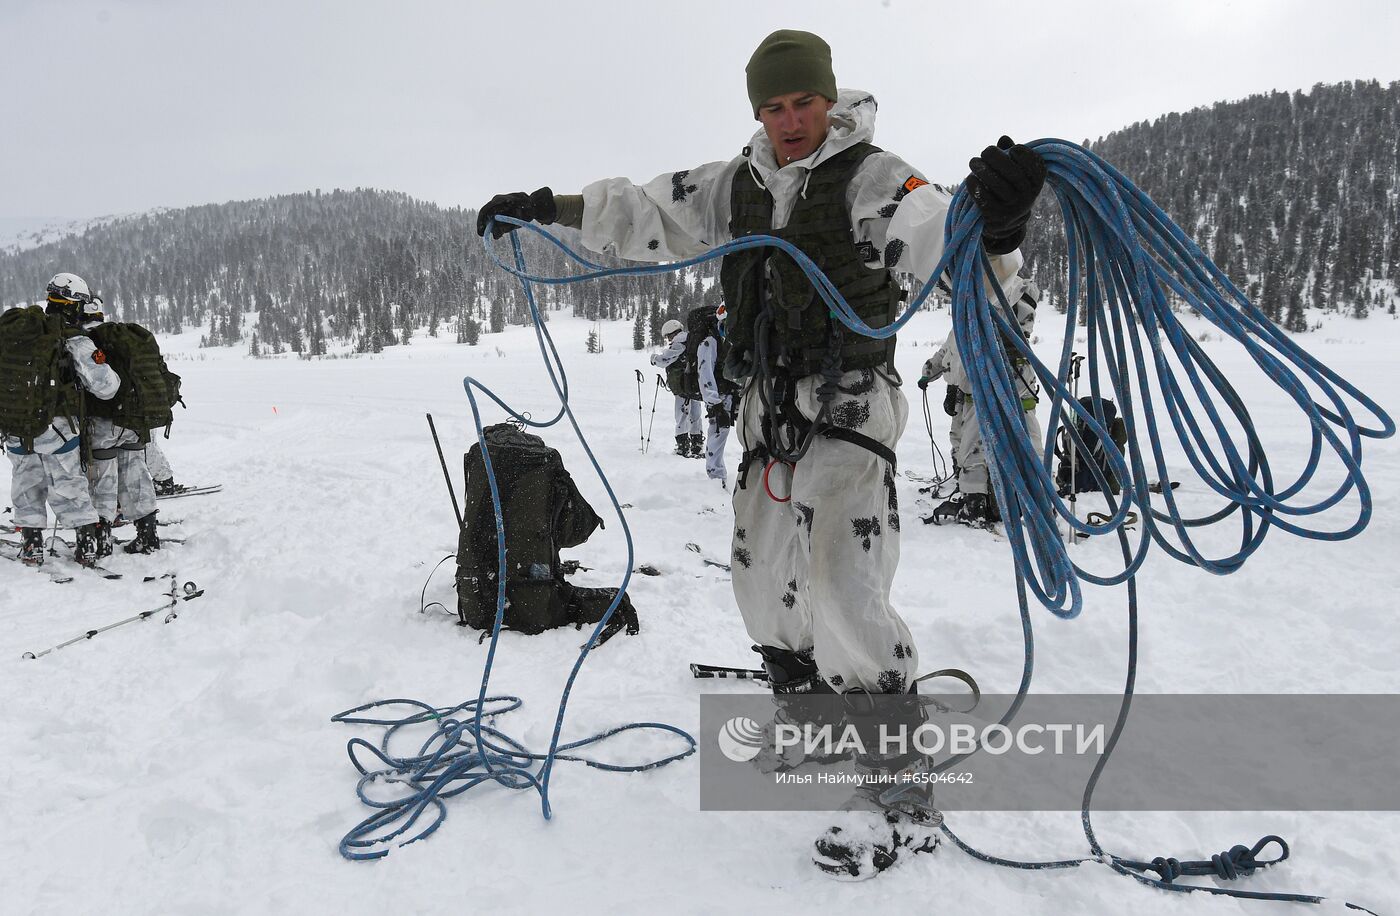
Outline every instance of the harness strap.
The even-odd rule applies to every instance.
[[[118,447],[109,447],[107,448],[95,448],[91,449],[91,458],[94,460],[109,460],[117,458],[120,450]]]
[[[892,449],[875,439],[852,430],[836,426],[824,425],[818,429],[817,434],[829,439],[841,440],[868,450],[889,463],[892,471],[897,470],[897,456]]]

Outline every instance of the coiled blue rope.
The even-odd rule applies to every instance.
[[[568,698],[584,662],[624,596],[634,563],[634,546],[627,522],[615,493],[576,420],[569,403],[567,376],[529,285],[525,281],[524,290],[544,365],[561,406],[549,420],[538,421],[514,410],[486,386],[469,376],[463,382],[482,456],[493,507],[498,553],[497,608],[477,698],[443,709],[416,700],[398,699],[375,701],[335,715],[333,721],[386,727],[378,747],[358,737],[347,742],[347,753],[361,776],[356,792],[363,803],[378,810],[350,830],[340,842],[340,853],[349,860],[378,859],[388,854],[389,844],[406,836],[398,845],[404,846],[433,834],[447,816],[443,800],[488,782],[512,789],[536,789],[544,818],[552,817],[548,788],[556,761],[577,761],[612,772],[638,772],[663,766],[693,754],[696,748],[695,738],[680,728],[660,722],[629,723],[583,739],[560,744]],[[627,548],[626,570],[616,595],[578,655],[561,694],[548,752],[535,754],[491,724],[497,717],[522,705],[518,696],[487,696],[506,604],[505,585],[507,578],[504,525],[500,495],[475,393],[479,390],[521,425],[544,429],[567,419],[604,487],[618,517]],[[626,730],[655,729],[680,736],[687,746],[671,755],[639,764],[609,764],[565,752],[582,749]],[[406,727],[436,723],[413,755],[392,754],[390,741]],[[394,719],[356,715],[367,710],[405,705],[414,711]],[[369,771],[356,753],[364,750],[378,759],[384,768]],[[378,798],[372,789],[384,786],[408,786],[407,791],[394,791],[391,798]],[[523,271],[525,261],[518,239],[512,236],[516,264]],[[421,828],[417,823],[431,808],[431,819]]]

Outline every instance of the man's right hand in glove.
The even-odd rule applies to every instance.
[[[484,236],[487,224],[495,217],[507,216],[524,221],[547,225],[554,222],[558,214],[556,203],[551,188],[544,187],[530,194],[519,192],[495,195],[478,212],[476,228],[479,236]],[[497,221],[492,226],[493,239],[517,229],[515,225]]]
[[[966,187],[984,218],[983,246],[989,254],[1002,255],[1015,250],[1024,240],[1030,214],[1047,176],[1047,167],[1043,158],[1028,147],[1014,143],[1008,136],[1002,136],[996,146],[987,146],[980,156],[969,160],[970,174],[965,180]]]

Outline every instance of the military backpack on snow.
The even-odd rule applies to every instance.
[[[1118,495],[1121,489],[1121,483],[1113,472],[1107,458],[1104,445],[1097,434],[1077,415],[1074,420],[1075,427],[1087,447],[1081,448],[1073,444],[1063,428],[1058,433],[1055,452],[1060,461],[1056,475],[1057,492],[1066,496],[1072,491],[1076,493],[1102,491],[1091,464],[1098,467],[1108,485],[1110,494]],[[1102,416],[1114,444],[1126,456],[1127,430],[1123,419],[1117,415],[1116,404],[1110,399],[1097,399],[1087,395],[1078,402],[1097,419],[1094,404],[1096,399],[1102,404]]]
[[[506,557],[504,627],[531,634],[567,624],[597,623],[618,593],[616,589],[575,587],[564,579],[558,550],[583,544],[603,523],[578,490],[559,454],[539,437],[506,423],[485,427],[484,434],[501,503]],[[499,560],[495,513],[480,443],[472,446],[465,458],[466,489],[457,559],[456,584],[460,624],[490,631],[497,613]],[[635,612],[624,594],[614,619],[625,619],[630,633],[636,630]]]

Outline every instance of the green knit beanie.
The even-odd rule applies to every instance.
[[[766,37],[754,52],[746,68],[748,94],[756,117],[762,102],[779,95],[803,91],[815,92],[833,101],[837,99],[837,88],[832,66],[830,46],[814,33],[792,30],[778,30]]]

